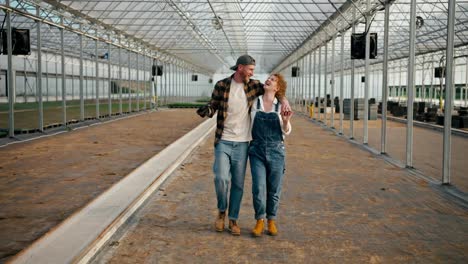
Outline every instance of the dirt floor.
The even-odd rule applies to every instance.
[[[0,148],[0,230],[0,264],[17,253],[69,216],[78,210],[151,157],[201,123],[203,119],[196,116],[194,108],[185,110],[162,110],[72,131],[54,136],[8,146]]]
[[[212,172],[213,152],[212,137],[207,140],[171,177],[130,220],[125,230],[112,239],[93,263],[298,263],[465,263],[468,258],[468,211],[445,196],[426,182],[368,152],[299,116],[294,116],[292,123],[292,134],[286,138],[286,171],[278,216],[279,235],[275,237],[265,235],[259,238],[252,238],[249,233],[255,224],[251,192],[251,174],[247,172],[240,218],[241,236],[235,237],[226,232],[217,233],[212,229],[217,211]]]
[[[413,133],[413,167],[417,169],[430,178],[440,181],[442,180],[443,137],[442,132],[425,128],[414,126]],[[468,157],[468,137],[464,137],[456,135],[452,135],[451,154],[451,184],[468,194]],[[406,124],[389,120],[387,122],[387,154],[404,165],[406,164]],[[376,150],[380,152],[381,148],[381,119],[368,121],[368,145]],[[362,120],[354,120],[354,139],[359,142],[363,143],[364,125]],[[350,128],[350,120],[343,120],[343,129],[344,135],[348,137],[351,135]],[[339,115],[335,114],[334,126],[338,131],[339,127]],[[331,127],[330,115],[327,116],[327,125]]]

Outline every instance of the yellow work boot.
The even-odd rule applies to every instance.
[[[224,212],[219,212],[219,213],[215,222],[215,230],[218,232],[222,232],[224,229],[225,223],[225,219],[226,213]]]
[[[229,228],[231,232],[232,235],[239,236],[240,234],[240,227],[238,225],[237,221],[233,220],[229,220]]]
[[[278,232],[275,224],[275,220],[271,219],[269,219],[268,222],[268,234],[272,236],[276,236]]]
[[[259,237],[262,236],[264,229],[264,220],[262,219],[258,219],[254,228],[252,231],[252,235],[255,237]]]

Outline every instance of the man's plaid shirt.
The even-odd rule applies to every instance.
[[[218,111],[217,118],[217,126],[215,136],[215,145],[218,143],[222,136],[224,128],[224,123],[226,119],[227,115],[228,104],[230,89],[231,82],[234,74],[229,77],[225,79],[218,81],[215,86],[212,95],[210,102],[207,106],[209,111],[206,113],[209,118],[213,117],[215,112]],[[250,109],[256,97],[264,93],[263,84],[259,82],[261,81],[250,79],[248,83],[244,83],[244,92],[245,92],[248,104],[248,108]]]

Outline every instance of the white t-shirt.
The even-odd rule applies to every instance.
[[[230,89],[228,104],[227,115],[224,124],[224,128],[223,133],[221,139],[230,141],[239,142],[246,142],[251,141],[251,123],[246,95],[244,91],[244,83],[236,83],[232,78]]]

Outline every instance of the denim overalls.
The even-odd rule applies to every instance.
[[[282,182],[285,166],[285,153],[283,141],[283,135],[278,114],[278,103],[276,103],[274,112],[267,113],[260,111],[256,112],[252,129],[252,139],[249,149],[249,155],[252,178],[252,187],[253,201],[255,213],[255,219],[264,219],[266,214],[267,219],[275,219],[280,197]],[[257,109],[261,109],[260,98],[257,101]]]

